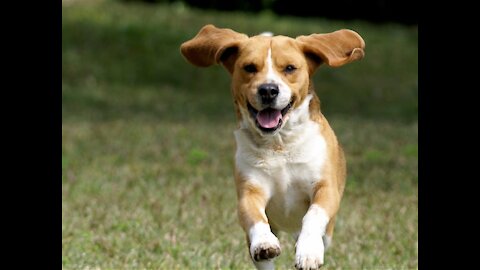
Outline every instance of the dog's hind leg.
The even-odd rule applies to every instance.
[[[267,260],[257,261],[253,260],[253,262],[255,266],[258,270],[273,270],[275,269],[273,259],[269,259],[271,260]]]

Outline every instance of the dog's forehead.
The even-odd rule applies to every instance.
[[[285,36],[280,35],[271,37],[262,35],[253,36],[246,40],[241,47],[242,55],[249,56],[266,57],[269,49],[273,58],[276,55],[285,55],[298,53],[301,52],[295,39]]]

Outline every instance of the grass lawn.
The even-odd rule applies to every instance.
[[[418,88],[417,65],[417,28],[393,24],[377,25],[359,21],[337,21],[276,16],[272,14],[225,13],[192,9],[179,4],[162,5],[123,4],[116,1],[63,1],[62,28],[62,99],[63,104],[62,149],[62,269],[252,269],[243,234],[236,217],[236,197],[233,178],[234,136],[235,120],[227,72],[218,66],[205,70],[188,65],[179,52],[179,45],[196,34],[204,24],[211,23],[252,35],[266,30],[290,36],[348,28],[358,31],[366,41],[366,56],[363,60],[337,69],[321,66],[315,77],[316,88],[322,102],[322,109],[345,149],[349,171],[346,188],[337,221],[332,247],[326,252],[324,269],[418,269],[417,231],[418,170],[417,94]],[[278,269],[294,269],[294,243],[289,234],[279,234],[283,251],[276,264]]]

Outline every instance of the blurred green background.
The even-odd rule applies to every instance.
[[[62,7],[62,269],[252,269],[243,233],[237,221],[233,166],[235,121],[228,73],[219,66],[203,69],[190,66],[179,53],[180,44],[194,36],[202,26],[209,23],[252,35],[265,31],[291,36],[329,32],[344,28],[352,29],[361,34],[366,43],[366,57],[362,60],[340,68],[321,67],[313,79],[322,104],[322,111],[329,120],[345,150],[348,166],[347,186],[338,217],[332,247],[326,252],[324,269],[418,269],[417,199],[418,163],[417,95],[418,35],[417,26],[392,23],[376,24],[360,20],[342,21],[322,18],[281,16],[269,11],[254,13],[238,11],[227,12],[192,8],[180,2],[148,4],[137,1],[63,0]],[[283,251],[276,264],[278,269],[293,269],[294,241],[288,234],[279,234]]]

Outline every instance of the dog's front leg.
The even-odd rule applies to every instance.
[[[265,208],[268,200],[263,189],[244,180],[238,181],[237,179],[238,197],[238,213],[240,223],[246,234],[249,252],[253,262],[258,269],[267,270],[274,269],[273,258],[277,256],[281,253],[281,249],[278,239],[271,231],[265,212]]]
[[[335,215],[338,210],[340,197],[336,188],[322,181],[318,184],[314,190],[312,202],[302,221],[302,228],[296,244],[296,254],[295,265],[296,269],[309,270],[319,269],[324,264],[324,251],[330,240],[333,229],[333,224],[335,221]],[[328,234],[330,235],[326,235],[327,227],[328,225]]]

